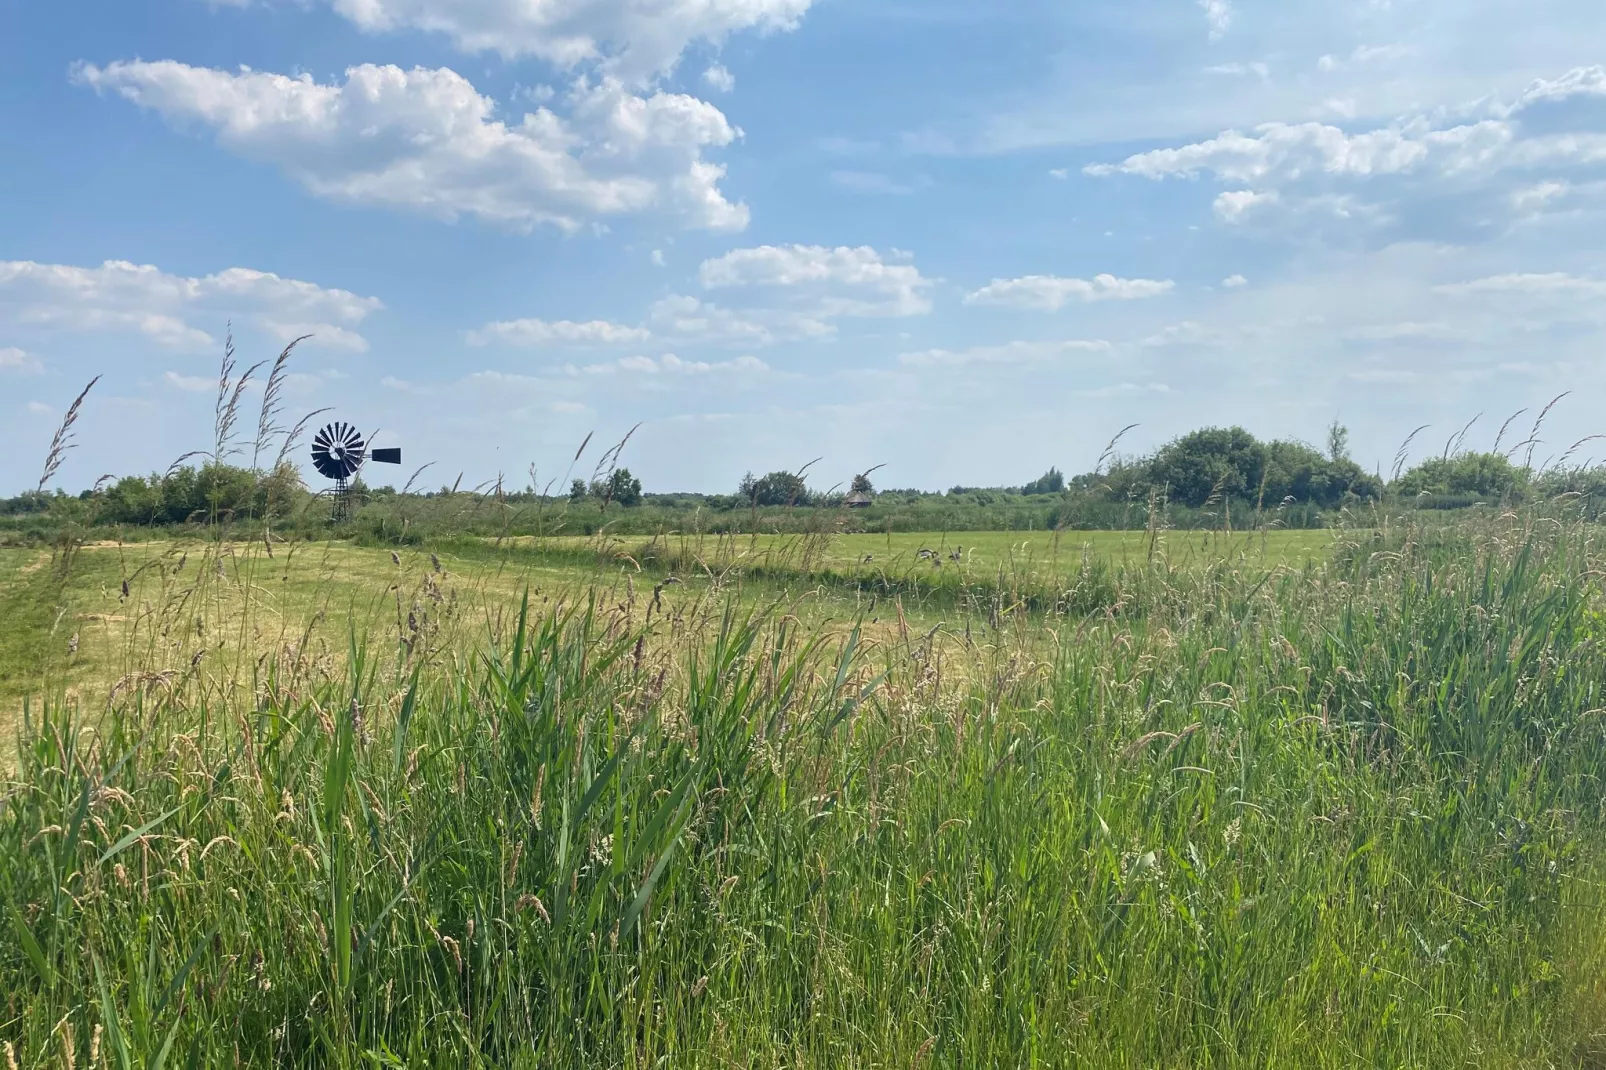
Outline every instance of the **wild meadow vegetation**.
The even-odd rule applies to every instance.
[[[312,565],[223,542],[143,573],[143,617],[120,640],[151,666],[71,696],[43,685],[27,703],[0,817],[0,890],[12,939],[0,943],[0,1037],[21,1065],[188,1065],[641,1065],[1590,1066],[1606,1049],[1606,904],[1599,895],[1602,824],[1601,546],[1591,525],[1532,511],[1450,528],[1405,524],[1344,532],[1329,555],[1301,566],[1147,562],[1114,566],[1113,602],[1054,613],[1012,606],[927,627],[900,620],[896,603],[863,620],[836,620],[769,591],[652,582],[484,602],[472,629],[448,622],[450,574],[421,553],[402,560],[379,593],[405,612],[387,627],[350,617],[343,651],[272,634],[255,657],[240,654],[268,615],[249,592]]]
[[[1319,504],[1322,530],[1294,530],[1237,466],[1186,474],[1187,450],[1168,452],[1181,506],[1216,520],[1188,531],[1152,482],[1134,530],[864,531],[833,522],[792,535],[702,528],[526,531],[507,517],[563,507],[543,496],[472,495],[494,523],[394,524],[424,500],[396,494],[398,514],[354,539],[264,506],[152,526],[68,516],[0,553],[0,703],[14,747],[0,768],[0,1048],[9,1066],[946,1067],[1588,1067],[1606,1064],[1606,649],[1606,549],[1585,488],[1544,483],[1591,473],[1498,456],[1521,477],[1482,507],[1438,511],[1381,488]],[[1230,431],[1202,436],[1272,485],[1270,451]],[[1465,453],[1450,447],[1420,478],[1455,491]],[[1072,481],[1027,498],[1043,513],[1097,492]],[[307,493],[286,477],[270,495],[266,463],[247,485],[276,502]],[[859,517],[841,504],[789,505],[777,516]],[[65,507],[103,510],[106,488]]]

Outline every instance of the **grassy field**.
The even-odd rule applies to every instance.
[[[1458,526],[1294,535],[1124,537],[900,537],[737,544],[455,542],[431,551],[214,543],[0,556],[0,650],[11,695],[33,690],[0,810],[0,1042],[19,1065],[499,1066],[1592,1067],[1606,1059],[1606,949],[1602,551],[1594,527],[1541,516],[1511,516]]]
[[[427,630],[433,646],[462,654],[487,637],[526,589],[539,607],[597,591],[628,604],[672,574],[678,581],[658,594],[675,611],[733,591],[749,606],[779,601],[812,626],[863,624],[872,634],[885,635],[884,615],[925,630],[953,615],[955,591],[973,596],[960,611],[987,616],[992,592],[1028,589],[1057,593],[1089,564],[1124,569],[1154,561],[1182,569],[1226,566],[1253,571],[1309,563],[1329,553],[1336,536],[1330,532],[1278,532],[1254,534],[1112,532],[1051,534],[969,533],[956,542],[938,535],[700,538],[583,538],[456,541],[437,550],[360,547],[344,543],[281,543],[270,557],[266,542],[194,540],[94,543],[75,551],[66,568],[51,550],[0,549],[0,604],[8,621],[0,637],[0,732],[10,729],[25,694],[48,680],[88,696],[107,696],[120,680],[156,673],[190,671],[220,679],[241,679],[262,656],[281,656],[292,646],[303,656],[343,659],[353,630],[366,642],[417,643],[407,620]],[[886,609],[874,596],[880,588],[895,596]]]
[[[668,536],[657,540],[641,536],[599,536],[538,541],[524,539],[524,544],[590,548],[600,546],[619,554],[652,554],[661,546],[677,556],[701,558],[717,564],[742,559],[773,567],[797,566],[846,573],[948,569],[980,575],[1026,572],[1065,575],[1076,571],[1087,557],[1111,564],[1131,565],[1162,559],[1180,567],[1225,562],[1298,565],[1324,556],[1337,536],[1332,530],[1239,532],[1166,531],[1154,535],[1141,531],[1091,532],[993,532],[852,534],[815,537],[793,535],[753,536]]]

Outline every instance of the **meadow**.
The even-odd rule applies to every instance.
[[[1606,900],[1602,900],[1603,546],[1598,528],[1553,505],[1432,524],[1383,512],[1321,532],[1169,532],[506,540],[464,537],[396,548],[218,538],[0,551],[0,691],[14,719],[0,815],[0,1044],[16,1066],[590,1066],[1589,1067],[1606,1061]]]

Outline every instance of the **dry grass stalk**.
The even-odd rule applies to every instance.
[[[274,362],[265,385],[251,464],[252,470],[258,470],[260,459],[273,438],[283,433],[276,421],[282,409],[282,391],[287,372],[288,360],[298,345],[313,336],[303,335],[291,341],[281,352]]]
[[[232,329],[225,339],[225,349],[220,371],[215,409],[213,462],[220,465],[234,450],[232,444],[241,398],[254,373],[262,366],[263,361],[253,365],[237,378],[233,378],[236,365]]]
[[[98,382],[101,377],[96,375],[86,386],[69,407],[55,433],[48,451],[42,476],[36,488],[40,493],[56,474],[69,451],[76,447],[73,438],[73,429],[79,416],[82,404],[91,390]]]

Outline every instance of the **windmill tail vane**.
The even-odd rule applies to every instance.
[[[342,421],[337,421],[322,428],[313,439],[312,458],[314,467],[321,475],[336,482],[333,492],[335,520],[349,518],[351,510],[351,494],[350,483],[367,460],[387,464],[400,464],[402,451],[398,448],[369,450],[362,434],[356,427]]]

